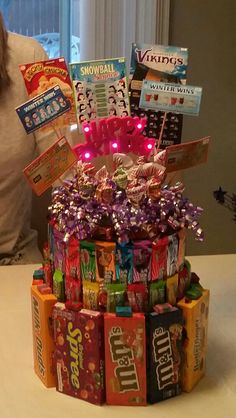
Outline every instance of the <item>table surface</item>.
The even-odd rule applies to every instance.
[[[234,255],[201,256],[187,257],[192,265],[192,270],[200,276],[202,285],[211,290],[207,364],[207,370],[206,375],[190,394],[184,393],[177,397],[152,405],[141,407],[95,406],[83,401],[59,393],[54,389],[47,389],[35,375],[33,369],[30,294],[30,287],[33,270],[38,267],[34,265],[0,267],[0,293],[1,297],[0,310],[0,372],[1,376],[0,393],[0,418],[7,418],[91,418],[120,418],[121,414],[126,417],[149,418],[153,417],[158,418],[188,418],[215,418],[219,417],[236,418],[236,337],[235,328],[236,306],[236,285],[235,278],[236,254]]]

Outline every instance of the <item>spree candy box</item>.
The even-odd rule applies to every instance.
[[[101,404],[105,401],[104,378],[104,353],[103,318],[102,314],[98,312],[83,309],[80,311],[74,311],[66,309],[64,304],[58,302],[54,308],[53,312],[54,326],[55,354],[55,365],[57,373],[57,390],[64,393],[87,401],[96,404]]]
[[[145,326],[145,319],[144,314],[136,313],[131,317],[119,317],[112,313],[104,313],[105,344],[105,359],[106,381],[106,403],[112,405],[146,405],[146,349]]]

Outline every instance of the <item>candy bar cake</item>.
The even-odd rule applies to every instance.
[[[181,390],[190,391],[204,374],[205,370],[209,292],[203,289],[196,274],[191,272],[191,266],[185,258],[185,244],[187,230],[191,230],[199,241],[203,240],[203,232],[198,222],[202,209],[192,204],[184,195],[183,183],[168,184],[165,172],[164,151],[159,151],[154,158],[140,157],[133,161],[129,155],[117,153],[113,155],[114,171],[110,174],[105,166],[98,170],[89,162],[78,161],[69,179],[63,181],[61,185],[53,190],[48,223],[48,242],[44,250],[44,263],[40,271],[34,273],[32,288],[34,355],[35,370],[45,384],[45,374],[50,373],[54,379],[54,385],[58,391],[95,404],[130,405],[144,405],[157,402],[180,394]],[[51,332],[49,337],[53,343],[43,345],[44,339],[39,340],[39,321],[48,321],[50,316]],[[54,293],[51,312],[45,320],[46,298]],[[38,355],[39,347],[50,360],[50,365],[42,364],[43,359]],[[35,321],[35,309],[37,301],[37,321]],[[36,286],[38,300],[34,300]],[[40,357],[41,365],[36,367]]]

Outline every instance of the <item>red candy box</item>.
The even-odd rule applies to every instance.
[[[57,376],[57,390],[71,396],[82,399],[94,404],[102,404],[105,400],[104,377],[104,356],[103,315],[98,312],[83,309],[80,311],[68,311],[63,303],[57,303],[54,308],[53,312],[55,349],[55,356],[54,360]]]

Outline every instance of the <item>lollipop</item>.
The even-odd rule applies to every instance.
[[[147,183],[147,196],[151,198],[153,200],[157,200],[160,196],[160,192],[161,182],[159,178],[157,177],[152,177]]]
[[[87,200],[94,196],[96,188],[96,183],[95,179],[90,177],[86,175],[83,175],[78,181],[78,189],[80,193],[81,198]]]
[[[111,204],[114,198],[114,190],[110,181],[105,180],[97,186],[96,193],[96,198],[99,203],[110,204]]]
[[[127,169],[129,169],[134,165],[133,161],[131,157],[125,154],[119,153],[114,153],[113,156],[113,160],[116,167],[122,166],[123,167]]]
[[[157,152],[154,156],[154,162],[159,164],[163,166],[166,166],[166,150],[159,150],[155,151]]]
[[[142,177],[146,179],[154,176],[159,177],[161,181],[162,180],[164,176],[165,170],[166,170],[165,167],[157,163],[152,162],[148,162],[138,166],[137,169],[136,173],[137,177]]]
[[[127,197],[131,204],[132,204],[135,206],[139,205],[142,199],[145,194],[146,190],[146,184],[147,183],[136,180],[130,182],[127,187],[126,192]]]
[[[121,189],[126,189],[128,182],[128,177],[127,172],[124,168],[120,167],[119,166],[115,172],[114,171],[113,179],[117,186]]]

